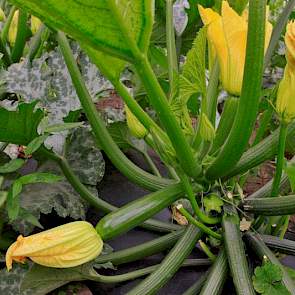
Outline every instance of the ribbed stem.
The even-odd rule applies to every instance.
[[[86,186],[82,184],[77,176],[73,172],[67,161],[63,158],[44,148],[43,147],[40,151],[45,157],[54,161],[58,164],[67,179],[72,186],[78,194],[92,206],[97,209],[103,211],[104,213],[108,213],[113,211],[118,210],[118,208],[93,195],[87,188]],[[144,228],[155,231],[164,232],[168,232],[179,229],[180,227],[175,225],[166,223],[156,220],[146,220],[142,225]]]
[[[217,158],[209,168],[206,174],[207,178],[213,180],[225,176],[229,170],[234,167],[241,157],[247,146],[255,123],[259,105],[262,81],[265,34],[265,26],[266,0],[257,1],[255,0],[250,0],[249,9],[249,17],[247,43],[246,57],[243,82],[242,90],[237,113],[234,123],[228,138]]]
[[[227,172],[226,176],[223,179],[225,180],[231,178],[236,175],[241,174],[247,171],[252,168],[257,166],[266,161],[272,159],[277,153],[277,148],[279,140],[279,129],[278,129],[263,140],[258,144],[250,149],[245,153],[237,164],[234,168]],[[295,135],[295,121],[289,125],[287,133],[287,144]]]
[[[137,184],[150,190],[156,190],[164,187],[174,182],[173,181],[157,177],[146,172],[135,165],[126,157],[116,144],[108,132],[93,103],[90,95],[81,76],[81,74],[77,65],[66,37],[62,32],[58,32],[57,37],[60,47],[77,93],[84,111],[92,128],[95,138],[103,149],[109,158],[116,167],[119,170],[132,181]]]

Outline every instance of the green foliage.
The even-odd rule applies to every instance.
[[[41,120],[45,116],[42,110],[38,109],[35,111],[36,102],[32,102],[30,103],[21,103],[19,106],[17,111],[9,111],[5,109],[0,107],[0,122],[5,122],[5,124],[0,124],[0,142],[5,142],[17,144],[22,145],[26,145],[34,139],[38,135],[37,128]]]
[[[49,173],[43,173],[37,172],[35,173],[29,174],[21,177],[14,181],[14,182],[8,194],[7,203],[7,210],[10,221],[11,221],[15,220],[18,216],[20,211],[20,205],[19,196],[25,185],[37,183],[45,183],[49,184],[54,183],[61,180],[63,178],[59,176]]]
[[[13,172],[17,171],[19,169],[25,164],[25,160],[17,158],[18,159],[14,159],[5,164],[1,166],[0,167],[0,174],[12,173]]]
[[[147,0],[124,0],[120,1],[108,0],[88,0],[83,2],[66,0],[45,0],[41,3],[36,0],[13,0],[12,2],[20,7],[28,10],[39,17],[46,23],[62,30],[81,42],[91,46],[92,48],[101,50],[118,57],[128,60],[132,59],[133,53],[126,41],[126,34],[131,35],[140,49],[146,52],[148,48],[148,44],[153,22],[153,1]]]
[[[222,209],[222,207],[224,203],[220,198],[218,195],[214,194],[210,194],[209,196],[204,197],[204,204],[205,210],[208,214],[209,213],[213,211],[217,211],[215,212],[221,213]]]
[[[37,151],[47,138],[48,138],[49,134],[45,134],[40,136],[39,136],[33,139],[28,145],[25,150],[25,154],[26,156],[31,155],[36,151]]]
[[[11,271],[9,272],[5,269],[0,270],[0,281],[1,279],[0,288],[0,294],[13,295],[29,295],[33,294],[28,290],[28,291],[21,290],[21,284],[25,275],[26,274],[28,270],[28,266],[15,265]]]
[[[206,28],[201,28],[198,34],[194,41],[192,49],[188,52],[186,61],[183,67],[182,75],[180,77],[180,97],[187,102],[190,96],[196,93],[200,93],[205,96],[206,90],[205,65],[206,47]]]
[[[283,284],[282,280],[283,276],[283,274],[281,268],[277,265],[271,263],[271,262],[267,261],[264,265],[260,267],[256,267],[255,272],[254,270],[255,275],[252,277],[255,290],[260,294],[267,295],[286,295],[291,294]]]

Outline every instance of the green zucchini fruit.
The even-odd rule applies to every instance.
[[[285,269],[272,251],[267,247],[263,241],[263,240],[259,234],[255,234],[251,232],[249,232],[244,235],[247,244],[249,245],[251,249],[255,251],[256,254],[262,261],[266,255],[270,262],[274,264],[279,266],[281,268],[283,275],[283,282],[286,287],[290,292],[291,294],[295,294],[295,286],[293,281],[289,276],[289,275]]]
[[[261,215],[270,216],[287,215],[291,215],[295,213],[295,195],[290,195],[288,196],[277,197],[275,198],[271,197],[267,198],[251,199],[245,199],[243,203],[243,207],[246,212],[249,212]]]
[[[127,293],[127,295],[146,295],[157,294],[158,290],[166,284],[174,275],[182,264],[185,259],[191,252],[197,242],[202,236],[202,232],[193,225],[188,225],[188,226],[184,234],[178,241],[156,270],[132,290]]]
[[[210,270],[204,285],[200,293],[200,295],[218,295],[222,293],[223,288],[225,281],[226,281],[229,269],[225,249],[221,249],[219,254],[211,269]]]
[[[158,191],[147,195],[141,198],[127,204],[119,209],[108,214],[101,219],[96,226],[96,229],[98,233],[104,241],[108,240],[124,233],[133,228],[137,226],[177,200],[183,193],[182,184],[174,184],[162,189]]]
[[[280,239],[279,237],[268,235],[261,235],[261,237],[263,241],[266,245],[272,249],[277,250],[278,252],[290,255],[294,255],[295,257],[295,241],[290,240],[286,239]]]
[[[222,225],[224,232],[224,237],[225,247],[232,276],[233,276],[233,280],[237,294],[250,295],[254,295],[256,294],[254,290],[249,270],[248,264],[242,239],[239,226],[240,224],[240,220],[235,208],[227,204],[224,207],[224,215],[222,221]]]

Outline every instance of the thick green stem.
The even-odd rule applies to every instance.
[[[22,56],[26,43],[26,41],[28,34],[27,22],[28,18],[28,13],[20,9],[19,14],[17,29],[17,33],[15,43],[11,54],[11,58],[14,63],[18,62]]]
[[[58,32],[57,37],[60,47],[77,93],[84,111],[92,128],[95,138],[98,142],[114,165],[127,177],[132,181],[137,184],[150,190],[157,190],[175,182],[167,179],[157,177],[146,172],[138,167],[130,161],[118,147],[108,132],[93,103],[90,95],[81,76],[81,74],[71,51],[67,38],[62,32]]]
[[[183,216],[185,216],[189,223],[193,224],[194,225],[205,233],[219,240],[222,240],[222,236],[211,229],[191,216],[189,212],[181,205],[179,205],[176,207]]]
[[[271,195],[273,197],[277,197],[279,193],[279,188],[282,175],[283,171],[285,155],[285,151],[287,134],[287,127],[288,125],[282,121],[280,127],[279,143],[278,150],[276,168],[274,179],[272,186],[272,190]]]
[[[192,150],[172,111],[171,110],[167,100],[165,94],[160,86],[154,73],[146,57],[140,56],[135,66],[140,77],[142,77],[142,81],[149,95],[151,103],[157,112],[162,123],[166,130],[169,137],[178,157],[178,159],[184,171],[189,175],[196,178],[200,175],[201,171],[201,166],[197,162]]]
[[[237,113],[232,129],[226,142],[218,156],[214,162],[209,168],[206,174],[207,178],[211,180],[217,179],[225,176],[230,169],[234,167],[241,157],[247,146],[255,123],[259,105],[262,80],[263,65],[265,34],[265,26],[266,0],[258,1],[254,0],[250,0],[249,13],[249,18],[247,42],[246,58],[242,90]]]
[[[180,229],[182,230],[174,231],[168,234],[136,246],[118,251],[110,253],[111,254],[101,255],[95,259],[96,263],[101,264],[111,262],[115,265],[118,265],[135,261],[139,260],[145,257],[150,256],[163,251],[172,247],[183,234],[185,229]]]
[[[211,122],[214,127],[215,125],[217,108],[217,104],[219,91],[218,87],[219,83],[219,78],[220,70],[218,60],[216,59],[213,66],[210,76],[209,82],[206,95],[207,104],[207,108],[206,113],[208,118]]]
[[[151,103],[158,115],[169,137],[178,157],[178,159],[184,171],[192,177],[197,178],[201,172],[201,165],[196,160],[192,150],[176,118],[171,110],[165,94],[159,83],[155,74],[148,60],[146,52],[143,52],[137,45],[121,15],[117,11],[117,5],[115,0],[109,0],[108,5],[113,12],[113,14],[120,26],[121,31],[128,44],[133,56],[132,57],[134,60],[133,64],[139,76],[140,77],[149,97]]]
[[[131,295],[147,295],[156,294],[158,290],[166,284],[173,276],[177,271],[187,256],[190,254],[196,243],[200,238],[202,234],[195,226],[189,225],[187,228],[185,233],[169,253],[164,259],[161,264],[154,272],[138,285],[133,289],[126,294]]]
[[[206,243],[205,243],[201,240],[199,240],[199,244],[204,253],[206,254],[209,259],[213,262],[216,260],[216,257],[212,252]]]
[[[262,140],[267,129],[267,127],[270,122],[272,118],[273,113],[273,109],[274,108],[270,107],[268,109],[264,111],[261,117],[261,118],[258,130],[257,130],[255,139],[252,146],[254,146],[260,142]]]
[[[252,168],[257,166],[264,162],[273,158],[277,153],[277,148],[279,140],[279,128],[255,146],[249,149],[242,157],[236,166],[231,170],[226,172],[226,176],[223,179],[225,180],[237,175],[245,172]],[[289,124],[287,135],[287,144],[292,141],[295,135],[295,122]]]
[[[44,148],[43,147],[40,151],[42,155],[49,159],[54,161],[58,164],[68,181],[73,187],[78,194],[92,206],[97,209],[107,213],[118,210],[118,208],[93,195],[87,188],[86,186],[82,184],[77,176],[73,172],[66,159]],[[172,224],[168,224],[157,220],[149,220],[144,222],[142,226],[146,228],[151,230],[163,232],[167,232],[179,229],[179,227]]]
[[[174,0],[166,0],[166,33],[167,47],[168,65],[168,69],[170,88],[170,93],[173,88],[174,79],[174,75],[178,72],[178,66],[176,50],[175,38],[175,34],[173,16],[173,4]]]

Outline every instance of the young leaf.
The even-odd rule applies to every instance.
[[[48,134],[44,134],[44,135],[39,136],[32,140],[25,149],[25,155],[27,156],[31,155],[40,148],[40,147],[48,137],[49,136]]]
[[[267,295],[289,295],[291,294],[283,284],[282,281],[283,275],[282,271],[279,266],[276,265],[271,263],[272,262],[267,261],[264,265],[260,267],[256,267],[254,274],[255,274],[252,278],[254,287],[256,291],[260,294]]]
[[[126,29],[141,51],[146,52],[148,45],[153,23],[153,7],[154,1],[148,0],[122,0],[118,1],[110,0],[88,0],[84,1],[58,0],[15,0],[11,1],[18,6],[31,12],[46,23],[70,35],[79,41],[88,45],[95,49],[97,49],[126,60],[132,59],[132,51],[126,41],[126,36],[121,29],[123,20]]]
[[[38,135],[37,128],[41,120],[44,116],[44,112],[39,109],[34,111],[37,101],[28,104],[24,103],[20,104],[17,111],[9,111],[5,109],[0,107],[0,122],[5,122],[5,124],[0,124],[0,142],[7,142],[22,145],[26,145],[34,139]]]
[[[16,171],[22,167],[25,163],[25,160],[21,159],[14,159],[0,167],[0,174],[11,173]]]
[[[204,203],[205,211],[208,213],[212,211],[217,211],[215,212],[221,213],[222,209],[222,207],[224,203],[217,195],[213,194],[210,195],[205,197],[204,199]]]
[[[8,194],[7,202],[7,206],[6,206],[8,214],[10,221],[11,221],[15,220],[18,216],[20,212],[20,200],[19,196],[22,191],[24,185],[36,183],[54,183],[63,179],[63,177],[50,173],[40,173],[36,172],[38,173],[34,173],[23,176],[17,179],[13,184]]]
[[[201,93],[204,95],[206,92],[206,84],[205,67],[206,45],[206,27],[200,29],[196,38],[194,41],[192,49],[188,52],[186,61],[183,67],[182,75],[180,77],[180,95],[187,101],[191,95],[197,93]]]

